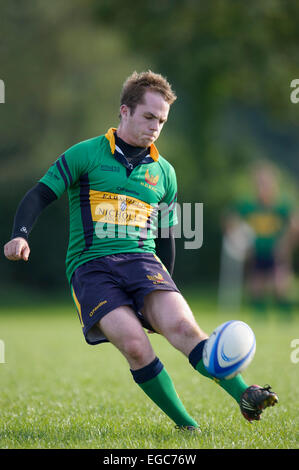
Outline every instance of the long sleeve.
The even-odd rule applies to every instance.
[[[171,276],[173,275],[175,260],[175,240],[173,231],[173,227],[169,227],[169,238],[161,238],[158,232],[158,236],[155,241],[156,243],[156,253],[163,263],[169,272]]]
[[[15,215],[13,229],[11,239],[18,237],[21,237],[27,240],[34,224],[41,212],[52,202],[57,199],[56,194],[46,185],[39,182],[25,194],[18,207]]]

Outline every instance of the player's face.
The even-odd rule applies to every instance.
[[[170,106],[164,99],[160,93],[150,91],[145,93],[143,103],[137,105],[133,113],[130,110],[126,105],[122,105],[120,110],[122,119],[118,131],[118,135],[129,144],[140,147],[147,147],[157,140],[164,125],[167,120]]]
[[[260,171],[256,176],[256,180],[257,194],[260,201],[265,204],[271,204],[275,198],[276,196],[277,191],[277,187],[276,182],[274,176],[270,173],[266,171]]]

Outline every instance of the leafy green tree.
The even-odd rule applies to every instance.
[[[120,87],[123,80],[135,66],[143,67],[143,60],[135,56],[124,44],[117,33],[110,27],[96,25],[86,4],[83,0],[69,2],[34,0],[24,2],[13,0],[1,3],[0,27],[2,40],[0,46],[0,77],[6,84],[6,103],[0,105],[0,159],[1,163],[0,182],[0,238],[2,247],[10,238],[14,215],[20,199],[38,180],[62,152],[77,142],[104,133],[109,126],[117,125]],[[67,197],[63,196],[61,200],[47,208],[30,235],[31,254],[29,263],[12,263],[2,257],[0,264],[1,285],[11,282],[50,289],[65,286],[64,260],[68,237]]]

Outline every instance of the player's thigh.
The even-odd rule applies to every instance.
[[[185,334],[197,337],[200,336],[203,340],[206,336],[200,328],[196,321],[192,312],[187,302],[181,294],[177,292],[161,290],[155,290],[145,296],[142,312],[145,317],[155,329],[166,337],[171,340],[170,335]]]
[[[275,292],[282,295],[286,293],[290,286],[292,277],[292,273],[291,270],[288,265],[277,265],[276,267],[275,265],[274,276],[274,284]]]
[[[101,330],[109,340],[126,358],[132,368],[142,367],[150,363],[155,357],[155,355],[149,340],[134,312],[131,307],[124,305],[113,310],[100,319],[98,325]]]
[[[265,291],[267,291],[269,287],[269,277],[265,272],[257,270],[253,270],[248,276],[247,281],[247,287],[251,295],[261,295],[265,293]]]

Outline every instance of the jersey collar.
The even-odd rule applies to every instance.
[[[111,151],[112,154],[116,153],[115,152],[115,141],[114,132],[118,129],[116,128],[110,127],[105,135],[105,136],[109,142]],[[150,153],[149,151],[150,156],[154,161],[158,161],[159,157],[159,153],[155,145],[151,143],[150,148]]]

